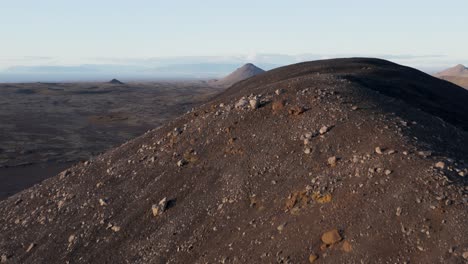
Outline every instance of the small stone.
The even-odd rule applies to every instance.
[[[387,169],[387,171],[386,169],[384,173],[386,174],[384,175],[389,175],[393,172],[392,171]]]
[[[249,100],[250,107],[253,109],[257,109],[259,107],[259,103],[258,99],[254,98],[256,99],[253,99]]]
[[[277,229],[279,232],[283,231],[285,226],[285,224],[282,224],[278,226]]]
[[[115,225],[111,227],[111,230],[115,232],[119,232],[121,228],[118,226]]]
[[[435,165],[436,168],[443,169],[445,168],[445,163],[441,161],[439,163],[438,161]]]
[[[465,260],[468,260],[468,251],[465,251],[462,255]]]
[[[281,89],[277,89],[276,91],[275,89],[275,94],[278,95],[282,94],[283,92],[283,90]]]
[[[418,155],[423,157],[426,158],[431,156],[432,154],[432,152],[430,151],[420,151],[419,150]]]
[[[311,153],[311,149],[307,147],[307,148],[304,149],[304,153],[306,154],[310,154]]]
[[[57,204],[57,206],[59,210],[64,206],[65,202],[64,200],[60,200]]]
[[[321,238],[322,242],[327,245],[331,245],[336,243],[342,240],[342,238],[337,229],[334,229],[324,233]]]
[[[70,243],[72,243],[75,239],[75,235],[73,234],[69,236],[68,241]]]
[[[355,110],[353,111],[358,110],[358,107],[356,106],[352,106],[352,110]]]
[[[329,130],[330,129],[326,126],[322,126],[319,131],[320,134],[322,135],[328,132]]]
[[[464,171],[460,171],[458,174],[459,176],[464,177],[466,176],[466,173]]]
[[[388,155],[392,155],[392,154],[396,153],[396,151],[391,149],[392,150],[388,150],[387,153]]]
[[[187,164],[187,161],[184,159],[182,159],[178,161],[177,164],[178,167],[181,167]]]
[[[166,211],[168,203],[168,201],[166,197],[165,196],[162,200],[161,199],[157,205],[155,204],[152,205],[152,213],[155,217],[162,214],[162,213]]]
[[[37,244],[31,243],[27,249],[26,248],[26,252],[30,252],[36,245]]]
[[[310,254],[308,260],[309,258],[309,263],[313,263],[318,259],[318,255],[314,254]]]
[[[7,255],[3,254],[2,256],[1,254],[1,258],[0,262],[2,263],[6,263],[8,260],[8,259]]]
[[[291,107],[288,111],[288,112],[290,115],[294,115],[295,116],[300,115],[305,112],[305,108],[301,106],[295,106]]]
[[[99,203],[101,206],[105,206],[109,203],[107,203],[107,199],[101,199],[103,198],[99,199]]]
[[[376,147],[375,150],[376,153],[382,155],[383,154],[383,150],[379,147]]]
[[[352,251],[352,246],[350,242],[346,241],[344,241],[342,246],[342,250],[348,253]]]
[[[327,160],[328,164],[332,167],[335,167],[337,162],[337,157],[335,156],[333,156],[327,159],[329,160]]]
[[[396,215],[399,216],[401,215],[402,211],[401,207],[397,207],[396,211]]]
[[[249,103],[244,96],[243,98],[241,98],[237,103],[236,101],[235,108],[238,109],[242,109],[246,107]]]

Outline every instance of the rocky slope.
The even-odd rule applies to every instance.
[[[468,257],[467,216],[468,118],[466,114],[467,90],[412,69],[381,60],[356,58],[310,62],[280,68],[238,83],[210,102],[165,125],[89,161],[76,165],[57,176],[0,202],[0,253],[5,263],[398,263],[465,263]]]
[[[227,76],[219,80],[215,81],[212,85],[222,87],[227,87],[231,86],[236,83],[247,79],[257,75],[265,72],[263,69],[259,68],[253,64],[251,63],[247,63],[233,72]]]

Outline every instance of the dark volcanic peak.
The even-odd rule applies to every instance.
[[[461,64],[459,64],[451,68],[445,70],[436,74],[436,76],[440,77],[447,76],[464,76],[468,77],[468,68]]]
[[[236,84],[208,103],[159,128],[84,163],[76,165],[53,178],[0,202],[0,253],[7,263],[308,263],[317,259],[321,263],[464,263],[468,244],[467,231],[466,189],[468,168],[468,120],[467,114],[468,91],[413,69],[382,60],[357,58],[307,62],[276,69]]]
[[[226,87],[228,87],[240,81],[242,81],[257,75],[265,72],[263,69],[259,68],[253,64],[251,63],[247,63],[233,72],[227,76],[216,82],[216,85]]]
[[[113,79],[108,83],[113,84],[124,84],[124,83],[116,79]]]

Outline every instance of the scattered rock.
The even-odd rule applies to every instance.
[[[462,255],[465,260],[468,260],[468,251],[465,251]]]
[[[108,203],[107,199],[103,198],[105,199],[100,198],[102,199],[99,199],[99,203],[101,206],[105,206],[109,204]]]
[[[283,231],[285,226],[285,224],[282,224],[278,226],[277,229],[279,232]]]
[[[310,254],[308,259],[309,261],[309,263],[313,263],[318,259],[318,255],[314,254]]]
[[[27,253],[31,251],[36,245],[35,243],[31,243],[26,250]]]
[[[235,108],[238,109],[242,109],[246,107],[249,103],[245,97],[242,97],[237,103],[236,101]]]
[[[305,108],[301,106],[295,106],[291,107],[288,111],[288,112],[290,115],[294,115],[295,116],[300,115],[305,112]]]
[[[337,157],[335,156],[331,156],[333,157],[329,157],[327,161],[328,163],[328,165],[332,166],[330,167],[335,167],[337,162]]]
[[[342,246],[342,250],[348,253],[352,251],[352,246],[350,242],[346,241],[344,241]]]
[[[273,112],[277,112],[283,109],[285,105],[285,104],[284,100],[280,100],[278,101],[274,101],[272,104],[272,108]]]
[[[256,109],[258,108],[260,104],[258,99],[256,98],[252,99],[250,99],[249,102],[251,109]]]
[[[187,161],[184,159],[182,159],[178,161],[177,164],[178,167],[181,167],[187,164]]]
[[[162,200],[161,199],[157,205],[156,204],[152,205],[152,213],[155,217],[162,214],[162,213],[166,211],[168,203],[168,201],[166,197],[165,196]]]
[[[328,132],[330,128],[326,126],[322,126],[319,131],[320,135],[322,135]]]
[[[389,175],[393,172],[392,171],[387,169],[387,171],[386,169],[384,173],[386,174],[384,175]]]
[[[332,195],[329,193],[323,195],[318,192],[316,192],[312,194],[312,199],[321,204],[327,203],[331,202],[332,198]]]
[[[438,161],[435,165],[435,167],[441,169],[445,169],[445,163],[441,161],[439,163]]]
[[[402,208],[401,207],[397,207],[396,211],[396,215],[399,216],[400,216],[402,212]]]
[[[1,256],[0,262],[2,263],[6,263],[8,260],[8,259],[7,255],[4,254],[2,255]]]
[[[331,245],[336,243],[342,240],[342,238],[337,229],[333,229],[324,233],[321,238],[322,242],[327,245]]]
[[[432,154],[432,152],[430,151],[420,151],[419,150],[418,155],[423,157],[426,158],[431,156]]]
[[[304,150],[305,155],[306,154],[310,154],[311,152],[311,148],[306,147]]]
[[[277,89],[276,91],[275,89],[275,94],[278,95],[282,94],[284,92],[283,89]]]
[[[379,147],[376,147],[375,150],[376,153],[382,155],[383,154],[383,150]]]
[[[122,229],[118,226],[115,225],[111,227],[111,230],[115,232],[118,232]]]
[[[68,241],[70,243],[72,243],[75,239],[75,235],[73,234],[69,236]]]

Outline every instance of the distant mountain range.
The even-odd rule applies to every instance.
[[[79,81],[104,81],[115,78],[118,78],[125,81],[134,80],[182,79],[206,79],[219,78],[228,74],[238,67],[239,63],[195,63],[191,64],[170,64],[162,66],[150,66],[128,65],[89,64],[76,66],[17,66],[9,68],[0,73],[0,82],[36,82]],[[272,69],[282,65],[268,64],[261,64],[266,69]]]
[[[459,64],[451,68],[449,68],[434,75],[437,77],[451,82],[467,89],[468,89],[468,68],[461,64]]]

